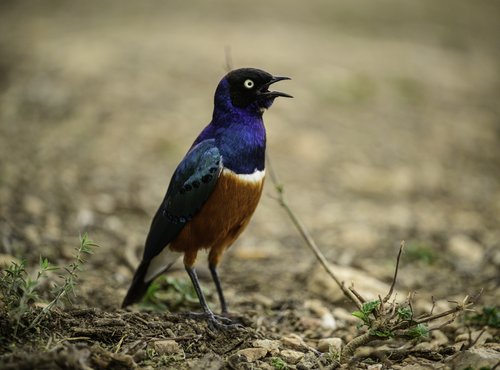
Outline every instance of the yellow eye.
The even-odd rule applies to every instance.
[[[248,79],[244,81],[244,84],[245,88],[250,89],[254,87],[254,83],[253,80],[249,79]]]

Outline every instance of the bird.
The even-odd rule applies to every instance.
[[[270,108],[277,97],[293,98],[288,93],[268,90],[271,85],[281,80],[290,80],[290,77],[278,77],[257,68],[240,68],[231,71],[222,78],[215,91],[212,120],[200,133],[175,170],[163,200],[153,218],[145,243],[142,259],[134,274],[132,282],[122,304],[123,308],[140,301],[155,278],[164,273],[182,256],[185,269],[193,285],[205,318],[211,327],[223,328],[235,325],[227,318],[228,310],[217,268],[225,251],[233,244],[249,223],[261,197],[265,176],[266,131],[263,120],[263,113]],[[200,285],[195,266],[198,252],[203,249],[208,250],[208,266],[218,294],[222,316],[215,315],[208,305]]]

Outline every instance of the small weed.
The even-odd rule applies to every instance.
[[[270,360],[271,364],[275,370],[282,370],[287,369],[287,365],[285,361],[278,357],[272,357]]]
[[[380,301],[378,300],[372,300],[374,301],[369,301],[363,304],[361,310],[352,312],[352,315],[362,320],[364,324],[365,325],[370,326],[370,325],[372,321],[373,317],[371,317],[373,312],[380,306]]]
[[[482,308],[481,313],[477,313],[476,315],[466,318],[471,324],[481,326],[489,326],[493,328],[500,328],[500,310],[495,306],[487,306]]]
[[[409,329],[405,332],[405,335],[412,339],[415,339],[420,340],[428,337],[429,335],[429,330],[426,325],[422,324],[417,324],[417,325]]]
[[[12,321],[14,326],[13,333],[14,337],[18,337],[19,329],[22,328],[24,333],[38,326],[42,320],[46,318],[54,307],[64,301],[71,303],[70,296],[75,294],[75,288],[78,278],[77,274],[80,270],[85,261],[84,255],[92,253],[92,248],[98,246],[84,234],[80,239],[80,244],[76,251],[74,262],[61,268],[51,265],[47,259],[41,257],[35,279],[32,278],[26,270],[26,261],[24,260],[17,264],[13,262],[0,276],[0,299],[3,303],[5,308],[7,317]],[[35,309],[35,303],[40,302],[41,285],[47,278],[47,272],[62,270],[66,272],[58,276],[64,281],[60,284],[55,284],[52,291],[53,299],[40,310]]]
[[[198,305],[198,299],[195,291],[189,279],[182,279],[165,276],[161,276],[153,282],[148,289],[141,305],[145,309],[156,311],[164,311],[167,307],[164,302],[168,302],[168,308],[174,308],[183,305]]]
[[[413,314],[412,310],[408,307],[399,307],[397,311],[397,314],[400,320],[405,320],[403,321],[411,320],[413,316]]]

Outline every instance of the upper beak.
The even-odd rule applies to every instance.
[[[261,87],[257,94],[261,97],[270,98],[281,97],[285,97],[292,98],[294,97],[290,95],[282,92],[276,91],[270,91],[268,90],[269,86],[279,81],[285,80],[289,80],[292,78],[286,77],[273,77],[270,81]]]

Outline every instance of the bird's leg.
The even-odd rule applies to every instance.
[[[209,266],[210,271],[217,290],[220,302],[221,310],[222,315],[227,315],[228,313],[227,305],[225,299],[220,281],[217,270],[217,266],[214,264],[210,263]]]
[[[213,328],[220,329],[227,329],[229,328],[238,327],[238,325],[231,325],[232,321],[226,318],[217,316],[210,310],[207,303],[204,295],[201,289],[199,281],[194,267],[186,265],[185,268],[192,282],[199,300],[201,306],[204,312],[203,316],[207,318],[209,326]]]

